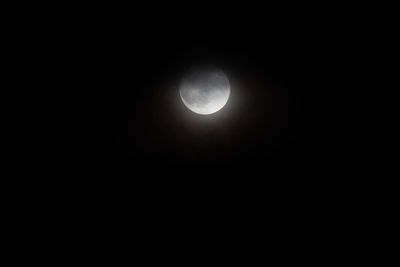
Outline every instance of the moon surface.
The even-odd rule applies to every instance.
[[[224,107],[228,100],[230,95],[230,86],[228,78],[222,70],[216,68],[212,68],[199,68],[192,71],[183,78],[180,85],[180,96],[185,106],[192,111],[199,114],[206,115],[214,113],[218,111]]]

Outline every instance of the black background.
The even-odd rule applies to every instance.
[[[183,16],[179,19],[179,11],[171,23],[164,24],[165,17],[160,17],[153,23],[146,21],[143,26],[138,25],[144,18],[122,20],[123,27],[107,29],[105,23],[78,32],[82,37],[73,40],[74,49],[70,53],[77,57],[71,66],[72,71],[79,76],[79,83],[69,92],[74,98],[69,111],[75,121],[73,130],[78,139],[76,154],[70,158],[73,165],[90,172],[116,171],[123,175],[156,174],[155,183],[185,183],[189,181],[212,187],[213,184],[267,184],[272,181],[288,179],[289,183],[301,183],[328,181],[330,176],[337,176],[343,172],[349,158],[349,137],[344,124],[345,113],[353,85],[350,81],[352,58],[351,32],[339,27],[333,18],[288,15],[284,17],[254,13],[255,20],[250,15],[228,22],[226,18],[217,16],[198,21],[197,12],[190,18]],[[227,106],[220,112],[210,116],[199,116],[186,109],[179,100],[178,89],[180,80],[189,68],[203,63],[216,65],[226,72],[232,84],[232,96]]]
[[[359,211],[359,178],[355,174],[355,139],[349,124],[353,97],[358,89],[354,82],[356,55],[361,50],[356,41],[361,26],[349,6],[291,6],[278,8],[266,5],[252,7],[201,3],[192,3],[184,7],[133,8],[111,14],[85,9],[72,26],[67,22],[61,27],[63,34],[55,41],[60,47],[55,60],[65,62],[61,79],[57,82],[64,90],[60,102],[65,103],[68,122],[62,130],[65,137],[57,143],[69,146],[60,160],[62,167],[55,168],[54,175],[62,177],[53,182],[52,193],[66,195],[63,205],[72,206],[84,217],[107,213],[106,221],[117,218],[125,223],[138,223],[160,234],[173,228],[193,230],[200,236],[218,232],[224,233],[228,239],[233,228],[242,225],[248,232],[258,225],[257,235],[267,232],[273,237],[284,235],[310,235],[299,238],[305,242],[310,238],[339,238],[344,230],[352,227],[350,218]],[[231,98],[222,110],[209,116],[201,116],[190,111],[181,103],[178,90],[179,82],[188,69],[199,64],[212,64],[224,70],[231,82]]]
[[[396,193],[389,193],[391,176],[383,174],[388,168],[379,166],[381,156],[386,165],[395,159],[386,152],[376,152],[376,148],[394,148],[381,124],[390,112],[380,115],[378,104],[387,77],[379,78],[377,69],[391,66],[374,62],[374,57],[392,60],[394,54],[383,55],[388,45],[382,40],[388,25],[378,25],[378,12],[374,5],[345,3],[233,2],[188,1],[181,3],[147,1],[116,7],[108,3],[82,4],[16,4],[15,13],[5,7],[4,55],[12,60],[5,63],[6,71],[14,72],[4,91],[17,94],[15,98],[4,97],[4,102],[13,104],[4,114],[14,124],[3,129],[14,134],[15,140],[4,138],[4,143],[11,146],[11,152],[5,151],[7,172],[3,171],[3,211],[6,248],[17,254],[12,260],[69,261],[80,262],[107,261],[152,262],[193,264],[200,262],[223,265],[230,261],[248,266],[256,258],[270,264],[293,263],[321,264],[368,260],[376,254],[375,246],[390,246],[390,242],[374,241],[380,237],[393,237],[388,226]],[[193,113],[184,106],[179,96],[179,83],[188,70],[201,64],[212,64],[225,72],[231,84],[231,96],[226,106],[215,114],[204,116]],[[390,110],[397,105],[387,105]]]

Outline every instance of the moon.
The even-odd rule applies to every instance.
[[[208,67],[206,68],[198,68],[193,70],[184,76],[180,84],[180,96],[185,106],[190,110],[198,114],[207,115],[217,112],[225,106],[230,96],[230,84],[228,78],[222,70],[212,67]]]

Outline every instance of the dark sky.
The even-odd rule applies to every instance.
[[[80,195],[106,202],[112,199],[119,199],[125,204],[139,201],[159,203],[178,203],[192,207],[191,200],[197,203],[217,203],[233,209],[242,203],[244,209],[292,210],[294,214],[321,216],[338,205],[345,206],[357,184],[356,180],[347,178],[352,174],[353,140],[345,122],[354,85],[350,81],[354,64],[353,24],[345,23],[349,18],[345,11],[338,16],[337,10],[323,6],[318,12],[305,7],[301,12],[295,8],[278,13],[272,8],[237,9],[218,12],[205,13],[195,8],[192,15],[182,11],[164,12],[160,9],[154,14],[120,15],[110,23],[107,16],[101,15],[99,19],[89,19],[64,44],[72,78],[65,80],[69,87],[67,93],[71,102],[69,114],[73,126],[68,131],[73,152],[67,156],[65,170],[68,175],[66,184]],[[191,112],[180,101],[178,89],[179,82],[188,69],[199,64],[211,64],[225,71],[232,85],[231,98],[221,111],[209,116],[202,116]]]
[[[364,44],[358,40],[359,32],[367,30],[357,15],[363,8],[328,4],[283,3],[279,8],[262,1],[256,6],[242,1],[229,3],[189,1],[181,4],[147,2],[146,8],[131,0],[130,6],[113,10],[101,5],[52,8],[51,19],[31,11],[44,25],[25,24],[33,30],[19,48],[36,54],[27,64],[14,60],[25,68],[37,70],[44,81],[37,84],[20,73],[19,79],[31,83],[31,94],[38,94],[36,88],[50,83],[51,91],[39,96],[50,108],[31,102],[51,117],[44,132],[37,124],[36,116],[32,127],[23,125],[24,140],[34,132],[50,142],[51,150],[47,151],[39,139],[29,138],[38,147],[26,154],[16,149],[34,168],[20,164],[15,170],[23,169],[27,174],[14,179],[16,191],[7,201],[14,213],[23,215],[16,232],[30,231],[36,234],[28,248],[38,248],[47,255],[57,255],[37,245],[41,241],[68,255],[57,260],[69,259],[75,250],[93,259],[102,259],[99,247],[107,251],[110,246],[120,254],[126,252],[134,262],[138,255],[147,255],[146,262],[155,259],[167,262],[168,256],[188,257],[196,263],[210,252],[234,261],[243,247],[263,255],[271,263],[271,256],[277,256],[280,263],[290,260],[300,262],[302,257],[336,259],[339,252],[354,253],[354,240],[364,241],[371,237],[365,223],[370,219],[354,220],[364,210],[368,216],[378,194],[365,188],[368,183],[374,185],[379,176],[368,179],[370,168],[360,155],[372,148],[365,134],[354,130],[366,111],[357,107],[366,91],[359,78],[368,83],[369,78],[359,74],[360,59],[369,60]],[[203,64],[215,66],[225,72],[231,84],[231,95],[226,107],[208,117],[196,114],[186,108],[179,97],[179,83],[190,68]],[[48,231],[50,238],[48,243],[42,233]],[[246,256],[244,267],[253,265]],[[157,245],[167,256],[162,256],[156,249]],[[21,203],[21,208],[11,206],[16,202]],[[22,239],[13,238],[24,246]],[[60,241],[66,248],[57,246]],[[38,63],[46,65],[46,71]],[[376,127],[372,122],[368,129]]]

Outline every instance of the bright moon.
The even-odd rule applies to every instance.
[[[184,105],[192,111],[199,114],[206,115],[214,113],[218,111],[224,107],[228,100],[230,95],[230,86],[229,81],[225,74],[221,70],[214,68],[204,68],[200,69],[196,69],[185,76],[182,80],[180,86],[180,95]]]

